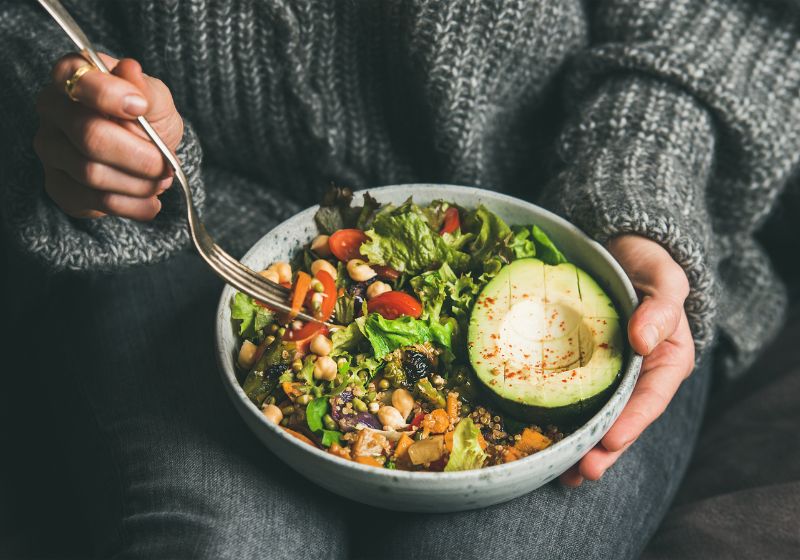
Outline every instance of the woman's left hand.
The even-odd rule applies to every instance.
[[[693,370],[695,354],[694,344],[684,309],[684,302],[689,292],[689,283],[683,270],[659,244],[638,235],[622,235],[611,240],[607,247],[630,277],[641,298],[641,302],[628,323],[628,335],[632,349],[645,356],[640,376],[629,401],[619,417],[597,446],[588,452],[583,458],[560,477],[561,483],[576,488],[585,480],[598,480],[636,440],[650,424],[662,414],[680,386]]]

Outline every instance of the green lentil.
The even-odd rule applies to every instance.
[[[380,380],[378,384],[378,388],[381,390],[385,390],[389,389],[391,385],[389,381],[389,380],[384,378]]]
[[[377,395],[376,391],[372,390],[367,392],[366,398],[368,402],[372,402],[376,400]]]
[[[308,405],[308,404],[312,399],[312,397],[308,394],[304,394],[299,396],[295,399],[295,403],[304,406]]]
[[[281,411],[285,417],[290,415],[294,413],[295,411],[295,407],[291,405],[288,405],[281,408]]]

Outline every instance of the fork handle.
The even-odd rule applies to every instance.
[[[45,9],[79,49],[82,56],[96,68],[107,75],[111,73],[83,31],[63,6],[59,0],[38,0],[39,4]],[[145,117],[141,116],[136,119],[148,136],[157,147],[174,171],[185,190],[190,203],[189,207],[193,213],[193,208],[186,178],[177,159]]]

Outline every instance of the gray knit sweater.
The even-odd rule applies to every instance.
[[[66,3],[94,41],[110,52],[139,59],[147,72],[166,81],[188,126],[179,151],[214,234],[238,252],[282,218],[315,201],[320,189],[332,181],[357,187],[423,180],[476,185],[542,201],[601,241],[628,231],[662,242],[687,273],[692,289],[686,306],[698,349],[702,352],[719,333],[728,371],[740,370],[779,325],[786,294],[753,237],[800,158],[800,17],[791,3],[741,0],[560,0],[268,0],[77,0]],[[178,193],[166,193],[162,214],[150,224],[111,218],[93,221],[70,220],[43,193],[41,169],[30,146],[37,125],[32,103],[54,60],[71,46],[33,1],[0,0],[0,121],[5,129],[0,140],[0,193],[4,226],[20,246],[56,269],[109,269],[157,261],[188,245]]]

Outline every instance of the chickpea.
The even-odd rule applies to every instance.
[[[357,282],[364,282],[376,276],[376,272],[367,264],[362,259],[351,259],[346,266],[348,273],[352,279]]]
[[[369,285],[366,291],[367,299],[369,300],[374,298],[377,296],[387,292],[392,291],[391,286],[381,281],[376,281]]]
[[[368,408],[369,412],[374,414],[378,412],[380,408],[380,403],[376,402],[371,402],[369,403]]]
[[[337,369],[336,362],[328,356],[321,356],[315,361],[314,372],[314,377],[319,380],[330,381],[336,377]]]
[[[281,261],[274,263],[266,270],[273,270],[277,273],[279,278],[279,282],[286,283],[290,283],[292,280],[292,271],[291,267],[288,263]]]
[[[386,430],[403,428],[407,425],[400,412],[392,406],[384,406],[379,409],[377,415],[379,420]]]
[[[322,302],[324,301],[325,295],[322,293],[315,292],[311,297],[311,306],[313,311],[318,312],[321,308]]]
[[[317,334],[310,340],[309,348],[311,352],[320,356],[328,356],[332,350],[332,341],[328,337],[323,334]]]
[[[255,361],[257,346],[248,340],[245,340],[242,344],[238,356],[238,364],[243,369],[249,369]]]
[[[313,239],[310,246],[311,250],[318,255],[323,257],[327,257],[331,255],[329,244],[329,235],[319,235]]]
[[[324,270],[326,272],[335,280],[337,277],[337,268],[328,261],[324,259],[316,259],[311,265],[311,271],[313,275],[316,275],[320,270]]]
[[[270,421],[276,424],[278,424],[283,420],[284,416],[280,408],[273,404],[268,404],[262,407],[262,412],[265,417]]]
[[[259,275],[275,283],[279,283],[280,279],[279,275],[276,270],[272,268],[269,268],[260,272],[259,271]]]
[[[407,418],[413,409],[414,405],[414,398],[408,391],[402,388],[399,388],[393,391],[391,399],[392,404],[400,413],[404,420]]]

